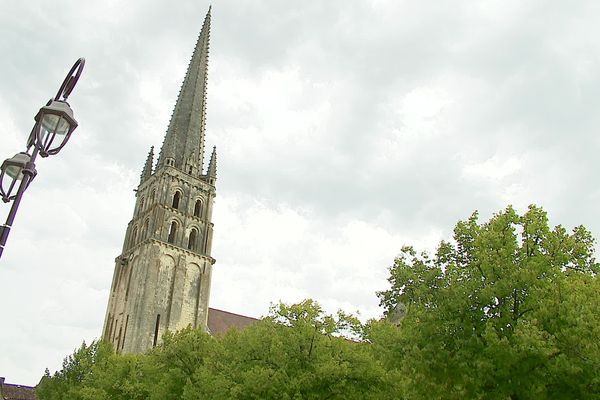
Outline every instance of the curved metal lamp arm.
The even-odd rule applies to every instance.
[[[65,78],[56,95],[54,99],[57,102],[62,96],[63,100],[61,101],[66,101],[76,84],[82,72],[85,62],[85,58],[79,58],[75,63]]]
[[[79,58],[72,67],[62,83],[54,99],[50,101],[43,107],[35,118],[36,124],[35,124],[27,144],[27,150],[35,145],[33,152],[22,169],[23,176],[18,187],[17,193],[13,196],[11,193],[15,186],[18,179],[12,179],[9,189],[5,190],[2,186],[2,180],[6,174],[6,168],[2,167],[0,173],[0,197],[4,202],[13,201],[12,205],[4,225],[0,225],[0,259],[5,246],[19,205],[24,192],[27,187],[36,174],[35,166],[34,162],[38,153],[43,156],[42,150],[47,151],[46,155],[55,154],[62,148],[77,125],[73,117],[71,109],[66,101],[78,81],[83,69],[85,62],[85,58]],[[53,114],[54,118],[61,118],[69,124],[69,131],[61,133],[66,135],[61,145],[52,149],[48,149],[51,142],[44,147],[39,146],[36,142],[36,136],[42,126],[42,122],[45,112]],[[58,124],[54,126],[52,139],[57,133]],[[61,104],[52,104],[54,101]]]

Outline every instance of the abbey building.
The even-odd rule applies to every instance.
[[[214,260],[211,256],[213,202],[216,192],[216,151],[214,147],[209,161],[204,169],[206,89],[211,15],[208,10],[185,77],[155,166],[153,149],[151,149],[144,166],[136,193],[136,203],[133,216],[128,225],[121,254],[116,259],[113,280],[102,335],[104,339],[112,342],[117,351],[142,352],[156,345],[166,330],[176,331],[189,326],[206,329],[209,311],[208,304]]]

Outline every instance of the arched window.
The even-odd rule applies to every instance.
[[[146,219],[143,226],[141,239],[144,240],[148,235],[148,233],[149,219]]]
[[[144,207],[145,198],[143,195],[140,200],[138,211],[138,213],[141,213],[143,211]]]
[[[179,207],[179,205],[181,194],[179,191],[176,191],[173,197],[172,206],[174,209],[178,209]]]
[[[131,245],[128,247],[133,247],[136,243],[137,239],[138,229],[139,228],[135,227],[132,233],[129,245]]]
[[[197,200],[195,204],[194,211],[194,216],[199,217],[201,216],[202,208],[202,204],[201,200]]]
[[[177,222],[173,221],[170,226],[169,228],[168,237],[167,239],[168,243],[174,243],[176,233],[177,229]]]
[[[152,204],[153,203],[156,201],[156,189],[153,189],[151,193],[151,195],[149,200]]]
[[[193,250],[195,250],[196,246],[197,230],[194,228],[192,228],[192,229],[189,236],[188,245],[188,249]]]

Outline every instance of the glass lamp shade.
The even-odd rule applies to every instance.
[[[22,171],[26,164],[31,159],[30,155],[24,152],[20,152],[11,158],[4,161],[1,167],[2,171],[3,172],[10,177],[17,180],[21,180],[23,177],[23,173]]]
[[[14,199],[13,191],[19,186],[16,184],[24,178],[24,169],[31,160],[31,156],[21,151],[11,158],[4,161],[0,168],[0,193],[4,202],[7,202]],[[32,175],[36,175],[34,171]]]
[[[61,136],[66,134],[70,130],[70,125],[68,121],[64,118],[60,116],[53,114],[45,114],[41,122],[41,128],[45,130],[46,132],[50,132],[54,131],[56,134]]]
[[[47,105],[41,108],[35,118],[36,124],[29,141],[29,145],[33,144],[38,148],[39,152],[42,157],[57,154],[67,142],[73,132],[78,125],[73,116],[73,112],[68,103],[64,101],[50,100]]]

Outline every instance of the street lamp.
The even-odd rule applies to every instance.
[[[35,118],[35,123],[27,142],[27,150],[5,160],[0,167],[0,194],[3,202],[7,203],[13,201],[12,205],[4,225],[0,226],[0,259],[23,194],[37,173],[35,166],[35,160],[38,154],[44,157],[56,154],[63,148],[78,125],[73,116],[73,112],[66,100],[77,83],[86,61],[81,57],[75,63],[65,78],[55,97],[39,110]]]

